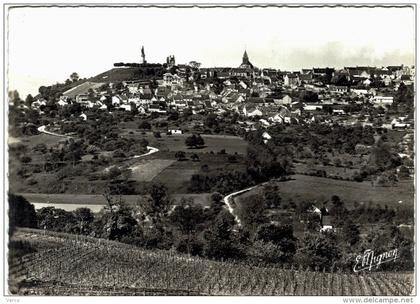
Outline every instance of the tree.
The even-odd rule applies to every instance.
[[[78,227],[79,233],[84,234],[89,234],[91,229],[90,225],[91,225],[94,219],[94,216],[91,210],[88,208],[82,207],[84,208],[77,208],[74,212],[75,217],[79,224]]]
[[[185,143],[189,148],[195,148],[200,147],[204,145],[204,141],[202,137],[200,135],[196,135],[194,134],[186,138]]]
[[[70,79],[74,82],[77,82],[79,79],[79,75],[75,72],[74,72],[70,75]]]
[[[212,213],[216,216],[219,214],[223,207],[224,206],[223,197],[220,193],[216,192],[214,192],[211,196],[211,202],[210,209]]]
[[[179,116],[179,113],[175,111],[172,111],[168,113],[167,121],[168,120],[174,121],[178,120]]]
[[[352,246],[359,242],[360,238],[360,232],[358,226],[349,218],[344,222],[343,231],[343,238],[345,242]]]
[[[21,100],[19,94],[17,90],[12,90],[14,91],[9,91],[8,93],[9,101],[10,101],[15,105],[17,105]]]
[[[191,157],[191,160],[194,161],[199,161],[200,159],[198,155],[194,153]]]
[[[132,210],[122,201],[113,204],[111,208],[107,209],[102,215],[102,216],[93,222],[94,232],[97,237],[103,237],[112,240],[116,240],[123,241],[127,242],[127,239],[132,239],[137,237],[139,232],[139,228],[136,221],[132,215]]]
[[[9,221],[9,236],[12,235],[16,227],[20,227],[37,228],[37,219],[35,210],[34,206],[27,201],[24,197],[10,193],[8,195],[9,211],[8,209]]]
[[[163,184],[158,183],[154,183],[150,186],[149,191],[149,193],[152,200],[152,213],[159,216],[165,215],[168,210],[169,206],[169,198],[168,194],[167,189]]]
[[[261,196],[257,195],[252,195],[245,200],[241,202],[241,203],[237,208],[237,212],[242,224],[245,228],[251,232],[256,231],[257,226],[261,225],[267,220],[264,214],[266,207],[265,201],[263,200]]]
[[[190,202],[183,199],[180,204],[174,208],[169,217],[171,224],[179,229],[182,233],[186,234],[190,234],[196,231],[198,227],[205,219],[203,210],[200,206],[194,205]]]
[[[270,208],[277,208],[280,206],[281,200],[281,199],[278,193],[278,186],[275,184],[271,183],[264,185],[264,196],[265,204]]]
[[[77,221],[72,212],[69,212],[62,209],[51,207],[45,207],[38,210],[37,215],[39,227],[43,229],[56,231],[61,232],[70,233],[74,232],[77,225]]]
[[[147,121],[142,121],[138,126],[139,129],[150,130],[151,128],[151,124]]]
[[[321,269],[329,269],[335,265],[339,260],[341,256],[335,235],[331,233],[323,233],[319,234],[306,234],[303,241],[303,247],[306,249],[302,252],[305,264],[314,268],[317,267]]]
[[[217,115],[212,113],[212,114],[207,115],[205,119],[204,120],[204,125],[207,127],[212,128],[218,126]]]
[[[176,157],[178,161],[184,160],[186,156],[184,152],[183,151],[179,151],[175,153],[175,157]]]
[[[281,253],[279,257],[281,262],[290,262],[291,258],[292,258],[296,251],[296,244],[297,240],[293,234],[293,227],[290,225],[277,226],[272,224],[266,224],[259,227],[255,238],[256,240],[260,240],[267,243],[270,242],[277,246]]]
[[[28,94],[25,100],[25,104],[29,107],[31,107],[31,106],[34,101],[34,99],[32,95],[30,94]]]
[[[233,229],[235,222],[234,217],[226,210],[222,210],[219,214],[214,221],[210,227],[203,232],[203,241],[204,239],[203,253],[206,257],[210,258],[223,259],[227,259],[236,257],[241,256],[242,252],[240,247],[235,238],[233,234]]]

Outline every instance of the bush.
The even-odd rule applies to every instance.
[[[25,155],[21,157],[20,160],[22,163],[28,163],[32,161],[32,158],[29,156]]]
[[[37,182],[34,178],[30,178],[27,180],[27,184],[29,185],[33,185],[37,184]]]
[[[151,128],[151,124],[147,121],[142,121],[138,126],[139,129],[143,129],[143,130],[145,129],[150,130]]]
[[[9,234],[11,235],[16,227],[20,227],[37,228],[37,219],[34,206],[27,201],[24,197],[15,195],[9,193],[8,197],[9,205],[9,212],[8,210],[9,218]]]

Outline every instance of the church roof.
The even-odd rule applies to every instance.
[[[252,70],[253,66],[252,64],[249,60],[248,54],[247,53],[245,49],[242,60],[242,65],[241,63],[240,68],[245,68],[249,69],[251,68]]]

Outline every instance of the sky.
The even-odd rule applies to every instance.
[[[141,58],[141,48],[144,44],[147,62],[164,63],[168,55],[175,55],[176,63],[187,63],[193,60],[200,62],[203,67],[240,66],[245,48],[253,65],[261,68],[268,67],[284,70],[297,70],[314,67],[337,67],[361,65],[381,66],[405,64],[413,65],[415,61],[415,12],[413,8],[291,8],[281,7],[257,8],[115,8],[68,7],[64,8],[35,8],[23,7],[8,9],[7,55],[8,90],[17,89],[23,98],[29,93],[36,95],[39,86],[65,81],[73,71],[84,77],[91,77],[112,68],[114,62],[139,62]]]

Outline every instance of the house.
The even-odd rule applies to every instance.
[[[330,92],[344,94],[342,93],[347,93],[348,89],[347,86],[330,85],[327,85],[328,88]]]
[[[308,74],[310,73],[306,74],[302,74],[299,76],[301,81],[302,82],[306,84],[312,83],[313,79],[312,74]]]
[[[62,99],[60,97],[60,99],[57,103],[57,105],[62,106],[60,107],[68,105],[68,103]]]
[[[253,104],[248,104],[250,103],[246,104],[245,104],[243,108],[243,114],[248,117],[252,117],[261,116],[263,115],[262,111],[258,109],[258,107]]]
[[[280,100],[280,104],[283,105],[288,105],[292,103],[292,97],[291,97],[288,95],[284,95]]]
[[[112,96],[111,102],[113,106],[118,106],[122,104],[123,102],[123,100],[120,95],[114,95],[116,96]]]
[[[139,92],[139,85],[136,83],[131,83],[133,84],[128,84],[127,87],[129,91],[130,94],[135,94]]]
[[[84,113],[83,113],[80,115],[78,116],[81,117],[85,122],[87,119],[87,115]]]
[[[263,140],[265,144],[269,141],[268,140],[272,139],[272,137],[269,133],[265,131],[262,135]]]
[[[155,113],[166,114],[167,111],[162,109],[161,108],[158,104],[152,104],[148,106],[148,111],[151,113]]]
[[[320,232],[323,232],[333,230],[332,220],[330,215],[323,215],[321,218],[321,227]]]
[[[333,109],[333,110],[332,114],[337,115],[345,115],[345,111],[342,109]]]
[[[131,111],[132,109],[132,108],[131,104],[122,104],[121,106],[120,104],[120,109],[124,109],[126,111]]]
[[[402,75],[401,78],[401,82],[402,82],[406,85],[412,85],[413,83],[413,81],[411,75]]]
[[[323,108],[323,106],[318,104],[305,104],[303,108],[306,111],[313,111],[322,110]]]
[[[374,107],[384,107],[387,105],[392,105],[393,101],[393,97],[391,96],[375,96],[370,99],[370,102],[374,104]]]
[[[284,77],[284,85],[287,86],[291,87],[295,86],[299,86],[300,84],[299,76],[295,74],[286,74]]]
[[[76,96],[76,102],[82,104],[86,104],[89,100],[89,98],[87,94],[80,94]]]
[[[355,93],[357,95],[364,95],[368,94],[368,90],[365,88],[350,88],[350,92]]]
[[[167,133],[172,135],[176,134],[174,135],[177,135],[183,134],[183,131],[179,129],[169,129]]]

